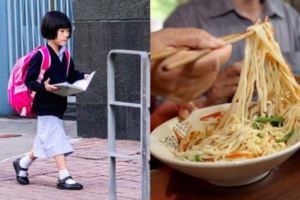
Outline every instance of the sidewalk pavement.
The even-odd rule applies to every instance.
[[[22,154],[28,151],[32,148],[33,141],[36,134],[36,119],[18,118],[10,119],[12,118],[0,118],[0,163],[4,159],[12,157],[18,155]],[[76,121],[65,120],[64,123],[65,130],[71,139],[72,140],[77,137],[77,125]],[[20,137],[10,137],[8,136],[19,135]],[[3,134],[8,138],[2,138]]]
[[[77,138],[71,140],[74,148],[74,153],[67,157],[67,167],[74,179],[84,185],[84,189],[79,191],[74,191],[60,190],[56,189],[56,185],[58,174],[53,159],[40,159],[35,161],[29,169],[29,177],[31,184],[24,186],[18,184],[15,179],[15,173],[12,164],[12,162],[16,156],[0,161],[0,200],[63,200],[104,200],[109,198],[109,164],[107,150],[107,140],[94,138],[88,139]],[[139,160],[117,160],[117,199],[132,200],[141,200],[141,165]],[[134,155],[139,154],[140,142],[121,140],[117,142],[117,148],[119,152],[129,155]],[[0,138],[0,140],[9,140],[9,138],[6,139]],[[2,133],[2,126],[0,130],[0,136]]]

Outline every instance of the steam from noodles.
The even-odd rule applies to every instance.
[[[203,129],[188,133],[181,141],[175,153],[176,157],[196,161],[209,161],[230,160],[245,159],[268,155],[286,148],[287,144],[291,137],[297,133],[299,129],[300,109],[300,88],[282,55],[279,46],[273,36],[272,25],[268,22],[264,22],[247,28],[255,33],[246,40],[245,56],[241,72],[239,84],[229,109],[220,115],[214,113],[211,117],[207,117],[199,122],[206,124]],[[256,97],[255,102],[252,96]]]

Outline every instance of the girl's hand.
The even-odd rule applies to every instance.
[[[49,85],[50,79],[49,77],[44,83],[46,91],[50,92],[59,90],[59,88],[50,84]]]
[[[91,74],[84,74],[84,79],[87,80],[90,75]]]

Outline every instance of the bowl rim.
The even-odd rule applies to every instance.
[[[300,144],[300,141],[295,144],[281,151],[270,154],[269,155],[255,158],[236,161],[226,161],[206,162],[197,162],[186,160],[185,161],[173,158],[168,157],[164,157],[156,153],[155,151],[151,150],[151,154],[155,157],[162,161],[163,161],[181,166],[187,166],[187,165],[192,167],[213,168],[217,168],[222,167],[222,168],[248,165],[255,164],[261,162],[265,162],[282,156],[283,155],[288,155],[288,153],[291,153],[299,148]]]
[[[276,152],[268,155],[255,158],[233,161],[222,161],[210,162],[212,161],[206,162],[198,162],[187,160],[181,160],[174,158],[161,156],[161,155],[158,151],[152,150],[154,149],[153,145],[153,140],[157,141],[158,140],[154,137],[155,133],[153,133],[155,130],[164,124],[170,123],[170,122],[175,120],[177,118],[175,117],[165,122],[155,129],[154,129],[150,135],[150,151],[153,156],[160,160],[165,162],[170,163],[173,165],[175,164],[178,166],[187,166],[192,167],[213,168],[220,168],[218,167],[227,168],[241,166],[254,164],[262,162],[264,162],[275,159],[284,155],[289,155],[289,153],[293,153],[299,149],[300,145],[300,140],[294,144],[281,151]],[[219,107],[228,106],[228,104],[222,104],[220,105],[212,106],[204,108],[197,110],[209,109],[213,107]]]

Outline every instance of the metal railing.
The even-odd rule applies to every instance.
[[[141,172],[142,170],[141,179],[141,200],[150,200],[150,171],[149,167],[150,155],[149,145],[150,125],[150,63],[148,53],[143,51],[119,50],[111,50],[108,55],[107,68],[107,87],[108,103],[107,101],[108,109],[108,135],[109,171],[109,200],[117,200],[116,166],[116,158],[125,159],[137,159],[141,161]],[[141,70],[140,75],[140,96],[139,103],[133,103],[121,101],[117,101],[115,95],[115,77],[116,69],[113,58],[116,54],[133,55],[138,55],[140,58],[140,66]],[[140,125],[139,129],[140,135],[140,148],[141,154],[138,156],[127,155],[120,153],[116,152],[116,127],[115,112],[114,107],[123,107],[138,108],[140,112]]]

